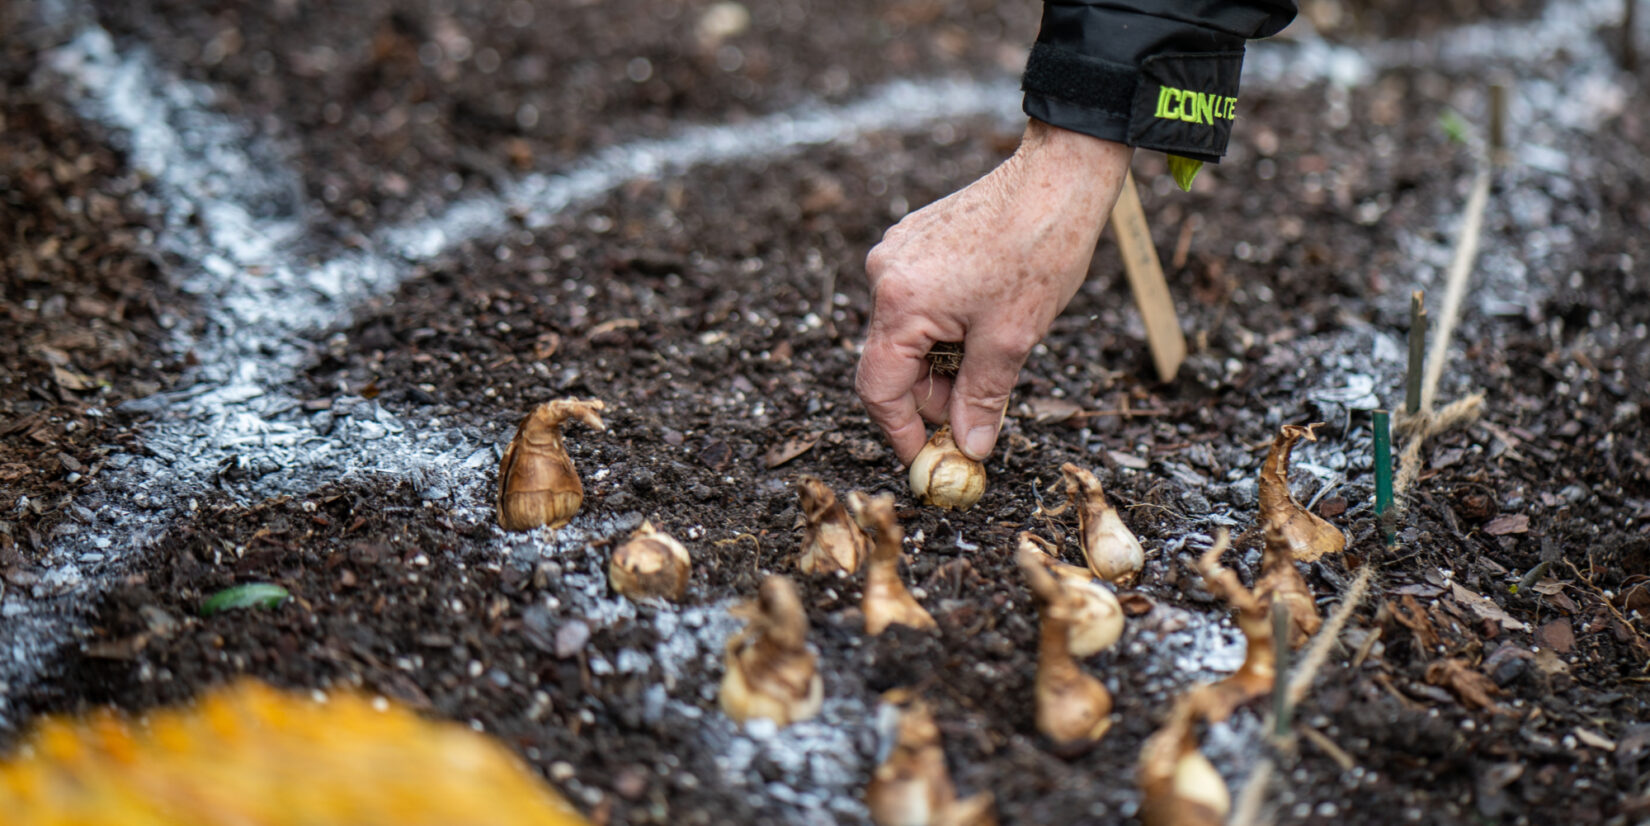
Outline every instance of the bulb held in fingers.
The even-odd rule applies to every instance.
[[[1083,548],[1091,569],[1099,578],[1120,586],[1131,583],[1144,566],[1144,551],[1139,541],[1123,522],[1119,514],[1106,498],[1098,478],[1092,472],[1067,462],[1062,467],[1069,502],[1077,504]]]
[[[976,503],[982,497],[986,483],[986,474],[983,464],[975,461],[963,453],[955,442],[949,425],[942,425],[928,440],[913,461],[909,470],[909,481],[913,495],[922,503],[949,509],[964,510]]]
[[[556,530],[569,522],[582,503],[583,488],[563,440],[561,426],[568,418],[575,418],[599,431],[606,429],[599,415],[605,406],[600,400],[562,399],[541,404],[523,420],[507,448],[500,465],[497,503],[499,524],[508,531],[525,531],[546,525]]]
[[[1224,823],[1230,808],[1230,793],[1224,781],[1206,757],[1199,751],[1194,729],[1203,695],[1193,691],[1178,700],[1164,725],[1147,739],[1141,750],[1137,774],[1138,782],[1143,794],[1140,815],[1144,826],[1219,826]]]
[[[1020,534],[1020,551],[1043,565],[1057,580],[1062,593],[1062,599],[1071,603],[1067,642],[1073,657],[1085,658],[1111,647],[1121,635],[1124,625],[1124,615],[1120,602],[1107,587],[1095,581],[1089,569],[1061,562],[1053,558],[1043,540],[1027,531]]]
[[[1110,729],[1112,699],[1102,682],[1081,670],[1072,654],[1069,642],[1069,628],[1080,605],[1062,590],[1061,584],[1034,554],[1022,551],[1016,556],[1019,567],[1038,602],[1041,618],[1037,675],[1035,679],[1035,717],[1038,730],[1052,741],[1055,752],[1063,756],[1075,756],[1088,750]]]
[[[873,538],[862,603],[867,634],[878,635],[891,625],[897,624],[919,629],[936,628],[934,619],[916,600],[899,577],[898,564],[902,553],[903,533],[895,518],[892,494],[870,497],[856,491],[849,494],[848,501],[856,523]]]
[[[884,694],[878,713],[879,754],[884,755],[866,789],[866,802],[873,822],[879,826],[993,826],[995,819],[992,795],[986,791],[959,801],[946,767],[939,731],[926,704],[908,689],[896,689]]]
[[[1310,511],[1294,498],[1289,486],[1288,473],[1292,448],[1302,439],[1316,441],[1314,430],[1322,423],[1305,426],[1284,425],[1275,439],[1263,465],[1259,481],[1260,519],[1268,547],[1276,545],[1286,550],[1293,559],[1304,562],[1311,562],[1327,554],[1339,554],[1345,549],[1345,536],[1340,530]]]
[[[785,577],[769,576],[763,581],[756,599],[733,608],[733,614],[748,621],[746,627],[732,636],[727,643],[725,659],[726,672],[719,693],[719,702],[726,715],[741,724],[760,717],[782,726],[810,718],[817,714],[823,703],[823,683],[817,669],[817,655],[807,646],[808,621],[795,587]]]
[[[625,542],[614,551],[609,564],[610,583],[614,591],[633,601],[656,598],[679,601],[685,593],[691,573],[691,559],[685,547],[674,538],[655,529],[648,520]]]
[[[849,515],[846,509],[827,485],[816,477],[802,476],[796,483],[805,529],[801,553],[797,559],[798,570],[805,574],[840,573],[855,573],[868,555],[869,539]]]

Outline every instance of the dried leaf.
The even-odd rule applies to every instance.
[[[1484,530],[1488,535],[1497,536],[1528,533],[1529,528],[1529,516],[1525,514],[1504,514],[1492,520],[1484,526]]]
[[[792,437],[779,444],[770,446],[763,456],[764,465],[769,469],[773,469],[793,460],[810,450],[817,444],[824,431],[811,431],[799,436]]]
[[[1388,602],[1386,606],[1389,613],[1395,620],[1410,630],[1415,636],[1417,644],[1428,651],[1441,643],[1440,639],[1426,614],[1414,597],[1406,594],[1398,604]]]
[[[1427,683],[1445,688],[1469,708],[1484,708],[1499,711],[1493,697],[1500,691],[1487,676],[1457,658],[1433,662],[1426,670],[1425,677]]]
[[[1565,584],[1549,577],[1534,585],[1531,589],[1539,593],[1548,596],[1552,596],[1562,592]]]
[[[1472,610],[1480,618],[1500,623],[1506,630],[1528,630],[1528,625],[1510,616],[1489,598],[1475,593],[1463,587],[1458,583],[1451,583],[1451,595],[1457,603]]]
[[[1569,618],[1559,618],[1541,626],[1535,631],[1534,638],[1539,644],[1560,654],[1568,654],[1573,648],[1575,641],[1572,624]]]

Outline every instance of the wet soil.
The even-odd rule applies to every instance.
[[[1005,823],[1131,822],[1137,749],[1182,689],[1235,668],[1242,643],[1188,566],[1218,526],[1240,535],[1231,561],[1248,581],[1258,564],[1255,474],[1278,424],[1321,420],[1320,441],[1297,450],[1296,491],[1352,538],[1346,558],[1301,567],[1324,609],[1338,601],[1355,559],[1379,566],[1376,586],[1298,717],[1352,760],[1305,741],[1286,767],[1277,823],[1637,822],[1649,814],[1650,664],[1650,450],[1641,436],[1650,353],[1647,123],[1631,106],[1581,132],[1526,133],[1563,160],[1497,172],[1479,280],[1441,396],[1486,392],[1483,419],[1433,440],[1389,553],[1373,519],[1368,407],[1400,405],[1409,290],[1440,283],[1474,161],[1437,123],[1445,110],[1482,106],[1475,79],[1410,66],[1386,71],[1354,94],[1320,83],[1296,91],[1245,89],[1250,112],[1228,162],[1179,194],[1153,155],[1136,159],[1142,194],[1195,353],[1175,384],[1156,384],[1110,238],[1101,242],[1090,279],[1026,366],[984,500],[962,515],[919,507],[852,394],[854,346],[868,307],[859,263],[888,223],[987,171],[1013,148],[1013,129],[982,119],[810,149],[783,161],[710,167],[629,185],[538,230],[515,226],[422,263],[416,278],[309,340],[314,356],[293,390],[327,423],[385,408],[413,429],[457,430],[499,448],[534,403],[568,395],[606,400],[608,432],[568,431],[587,494],[581,517],[559,535],[506,536],[491,521],[492,456],[482,454],[469,482],[361,476],[257,502],[222,493],[201,499],[96,606],[91,636],[24,703],[32,712],[177,702],[240,673],[295,687],[359,686],[498,735],[599,822],[864,822],[858,796],[874,761],[873,708],[879,690],[918,684],[934,708],[959,786],[995,793]],[[276,118],[267,128],[304,148],[295,155],[318,213],[373,224],[439,201],[460,145],[504,159],[508,141],[534,140],[533,166],[628,136],[785,105],[806,93],[854,97],[810,85],[837,48],[883,16],[846,7],[826,25],[760,27],[734,42],[767,52],[777,69],[747,85],[672,52],[649,58],[669,97],[621,76],[634,55],[688,47],[670,33],[685,16],[606,31],[614,12],[555,7],[575,27],[518,26],[437,9],[280,19],[280,3],[103,9],[111,26],[226,89],[223,107]],[[715,706],[727,607],[771,572],[794,574],[796,499],[789,482],[807,472],[838,489],[895,492],[908,539],[907,574],[941,630],[862,635],[858,580],[799,576],[828,688],[824,720],[777,732],[737,732]],[[1149,602],[1116,648],[1086,663],[1114,693],[1117,724],[1095,751],[1068,761],[1039,743],[1030,717],[1037,623],[1008,554],[1020,529],[1059,539],[1075,562],[1072,518],[1039,515],[1066,460],[1094,468],[1149,552],[1140,592]],[[580,101],[584,116],[539,120],[537,132],[451,114],[485,78],[349,48],[351,71],[294,74],[290,57],[349,32],[394,30],[414,57],[458,24],[509,66],[532,55],[588,55],[602,82],[511,81],[497,90],[515,111],[529,91]],[[696,564],[685,607],[633,606],[606,593],[606,552],[645,517],[687,542]],[[366,101],[381,114],[428,96],[437,118],[408,117],[380,143],[304,112],[334,82],[329,99]],[[1205,733],[1205,746],[1236,789],[1259,754],[1259,708]],[[295,595],[278,609],[197,618],[200,602],[224,586],[278,581]],[[1498,690],[1493,708],[1470,708],[1427,673],[1451,658],[1488,677]],[[855,81],[952,68],[921,45],[911,62],[850,48]],[[214,65],[161,47],[210,32],[241,30]],[[931,4],[934,24],[996,14],[961,4]],[[1106,413],[1051,423],[1030,414],[1065,405]],[[814,446],[775,468],[767,452],[798,438]],[[1561,77],[1559,67],[1535,67],[1531,81]],[[790,18],[752,3],[753,20]],[[381,73],[403,60],[401,86]],[[364,463],[384,442],[359,443]]]

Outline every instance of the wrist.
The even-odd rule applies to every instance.
[[[1126,168],[1132,155],[1132,148],[1120,143],[1105,140],[1056,126],[1031,117],[1015,155],[1023,161],[1040,165],[1047,164],[1062,169],[1065,175],[1086,171],[1098,173],[1116,172],[1119,168]]]

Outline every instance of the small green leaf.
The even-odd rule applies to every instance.
[[[1203,165],[1202,161],[1190,159],[1172,154],[1168,154],[1167,158],[1170,172],[1178,185],[1184,191],[1189,192],[1196,177]]]
[[[1452,141],[1463,144],[1468,143],[1471,132],[1471,127],[1461,115],[1452,109],[1446,109],[1440,114],[1438,122],[1448,138]]]
[[[289,592],[284,587],[270,583],[252,583],[244,585],[234,586],[220,591],[208,598],[201,606],[200,613],[204,618],[225,611],[253,607],[276,607],[289,597]]]

